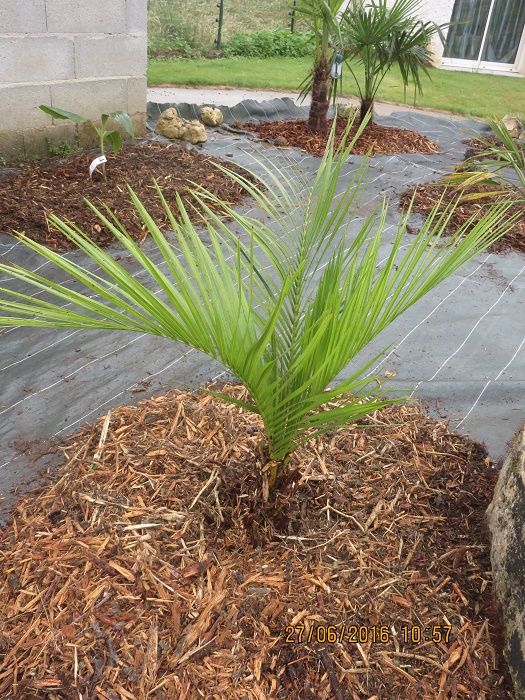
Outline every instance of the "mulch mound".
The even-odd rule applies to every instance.
[[[17,506],[12,524],[0,531],[0,696],[26,700],[47,699],[120,700],[225,698],[229,700],[283,698],[295,700],[511,698],[499,665],[492,607],[489,551],[482,524],[496,476],[482,447],[428,419],[415,403],[374,412],[358,427],[350,425],[298,448],[291,462],[291,477],[274,504],[264,503],[257,446],[263,435],[259,417],[207,395],[173,391],[164,396],[112,411],[95,425],[85,427],[62,448],[67,462],[57,482],[43,487]],[[239,399],[250,400],[242,386],[224,388]]]
[[[476,138],[462,141],[467,147],[464,156],[465,160],[470,158],[474,158],[478,157],[480,153],[485,152],[488,148],[487,143],[500,149],[504,145],[495,134],[489,134],[484,136],[482,141]],[[497,155],[489,155],[483,156],[483,160],[490,160],[497,159]]]
[[[352,152],[357,155],[378,154],[389,155],[401,153],[418,153],[429,154],[441,152],[439,146],[417,132],[402,129],[371,124],[364,132],[355,145]],[[304,118],[291,121],[264,122],[260,123],[248,122],[242,126],[247,130],[257,132],[262,138],[274,140],[279,137],[286,139],[287,145],[299,148],[312,155],[322,157],[326,147],[328,136],[333,120],[328,120],[328,133],[325,135],[309,132],[308,123]],[[340,119],[336,127],[336,145],[340,143],[346,128],[345,120]],[[357,129],[356,125],[350,132],[350,139]]]
[[[168,227],[168,221],[153,183],[155,177],[172,211],[177,212],[175,196],[178,191],[186,202],[192,198],[182,192],[194,182],[204,186],[230,204],[237,204],[242,201],[243,191],[237,183],[214,167],[212,162],[220,162],[238,173],[245,173],[233,164],[189,150],[178,144],[150,143],[136,146],[125,144],[118,154],[108,154],[106,167],[107,183],[98,169],[89,179],[89,165],[95,156],[93,153],[82,153],[63,158],[51,158],[46,161],[22,164],[13,172],[7,172],[0,176],[0,232],[10,234],[17,231],[53,249],[70,249],[76,246],[47,222],[46,217],[53,213],[63,219],[70,219],[99,245],[105,247],[115,242],[115,238],[107,228],[101,224],[82,200],[86,198],[103,212],[106,203],[135,240],[141,240],[148,234],[131,200],[126,185],[130,185],[158,225]]]
[[[472,227],[481,219],[488,206],[493,203],[515,197],[510,187],[508,194],[496,194],[480,200],[465,200],[461,193],[453,188],[446,189],[441,185],[433,183],[428,183],[406,190],[400,197],[400,206],[407,209],[413,197],[415,197],[412,211],[427,216],[443,196],[439,209],[440,213],[452,202],[459,199],[459,203],[451,217],[445,230],[446,234],[453,235],[457,232],[458,228],[474,216]],[[521,211],[521,218],[517,221],[512,230],[489,247],[488,251],[498,253],[513,250],[519,252],[525,252],[525,205],[521,203],[516,203],[509,208],[508,216]],[[465,194],[479,193],[489,193],[502,188],[500,187],[488,186],[473,186],[466,189]]]

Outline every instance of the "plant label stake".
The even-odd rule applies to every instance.
[[[91,180],[94,171],[98,166],[103,164],[107,162],[107,159],[105,155],[101,155],[93,160],[90,165],[89,168],[89,175]]]
[[[334,61],[331,68],[330,75],[333,80],[338,80],[338,79],[342,80],[342,69],[343,57],[340,53],[336,53],[335,58],[334,56]]]

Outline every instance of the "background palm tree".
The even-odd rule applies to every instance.
[[[391,7],[387,7],[387,0],[372,0],[368,5],[361,0],[351,0],[340,20],[340,35],[344,50],[345,61],[356,82],[361,102],[360,109],[361,121],[369,111],[372,115],[375,96],[385,76],[396,63],[399,67],[406,97],[406,89],[412,81],[415,90],[422,94],[421,72],[430,77],[428,70],[432,56],[429,44],[436,33],[444,44],[443,30],[447,25],[438,25],[433,22],[424,22],[416,17],[421,4],[419,0],[396,0]],[[355,57],[365,73],[362,77],[347,59]]]
[[[361,101],[360,112],[361,122],[368,112],[372,112],[375,96],[385,76],[396,63],[399,67],[405,90],[412,81],[416,90],[422,94],[421,71],[429,77],[428,69],[433,55],[428,45],[436,32],[444,43],[443,29],[447,26],[419,20],[416,16],[421,4],[420,0],[395,0],[391,8],[387,7],[387,0],[371,0],[370,4],[361,0],[321,0],[300,0],[295,9],[304,17],[313,34],[315,45],[313,69],[302,85],[301,99],[311,93],[312,98],[308,122],[311,131],[324,133],[327,129],[327,115],[331,96],[335,100],[339,84],[337,80],[330,80],[330,70],[335,54],[340,52],[355,80]],[[362,77],[349,60],[354,57],[365,73]]]
[[[309,75],[302,84],[303,88],[299,98],[303,99],[311,93],[311,105],[309,114],[308,125],[311,131],[323,133],[327,131],[327,116],[330,97],[337,88],[337,80],[331,86],[330,71],[333,57],[337,48],[342,48],[342,43],[340,31],[340,16],[341,8],[347,0],[300,0],[294,10],[304,16],[314,39],[314,65]]]

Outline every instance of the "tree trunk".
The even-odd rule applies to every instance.
[[[314,64],[314,69],[311,105],[309,115],[308,124],[309,130],[318,133],[326,133],[327,129],[327,116],[329,104],[328,97],[328,81],[330,74],[330,65],[326,57],[322,57]]]
[[[360,119],[361,123],[365,118],[369,111],[371,116],[369,121],[367,127],[373,123],[373,112],[374,100],[369,98],[365,98],[361,100],[360,111]]]

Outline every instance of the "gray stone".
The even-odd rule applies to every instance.
[[[356,105],[350,104],[339,106],[337,112],[339,117],[349,119],[354,118],[359,111],[359,109]]]
[[[507,115],[502,118],[503,123],[509,131],[511,137],[515,139],[521,139],[525,136],[525,131],[521,122],[518,118]]]
[[[205,142],[207,138],[204,125],[197,120],[190,121],[180,118],[175,108],[167,108],[160,116],[155,129],[156,133],[171,139],[179,139],[194,144]]]
[[[502,615],[504,630],[504,654],[514,686],[515,700],[525,700],[525,427],[520,430],[514,441],[501,469],[493,498],[487,512],[489,526],[491,534],[491,555],[494,591]]]
[[[200,108],[200,117],[203,123],[208,126],[220,126],[223,122],[223,115],[220,109],[207,106]]]

